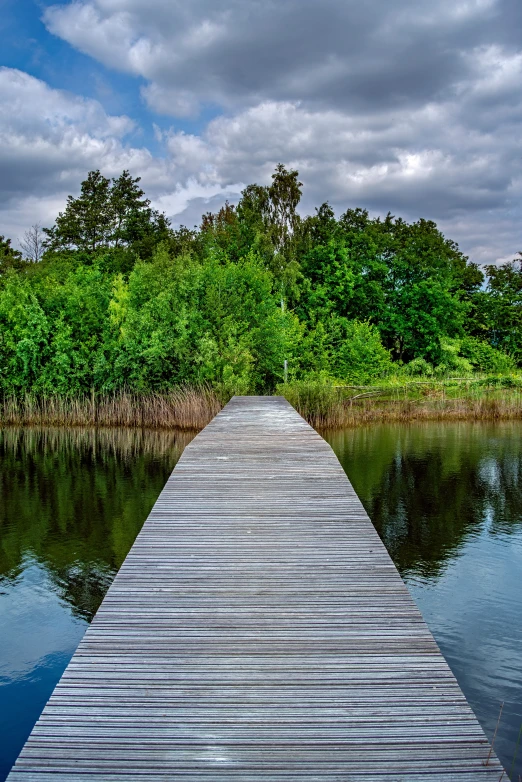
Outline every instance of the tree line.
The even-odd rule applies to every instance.
[[[304,379],[369,384],[400,372],[409,376],[512,372],[522,363],[522,259],[480,269],[428,219],[411,223],[392,215],[372,218],[364,208],[349,208],[337,218],[327,202],[310,216],[300,217],[298,210],[303,188],[297,172],[278,165],[269,186],[248,185],[236,207],[226,202],[218,212],[204,214],[199,227],[173,229],[165,215],[153,209],[137,179],[127,171],[111,181],[98,171],[89,172],[77,197],[70,196],[51,228],[32,227],[21,243],[23,253],[14,249],[10,240],[0,237],[0,386],[4,394],[75,395],[119,390],[164,391],[176,385],[206,383],[240,393],[271,391],[288,376],[289,381]]]

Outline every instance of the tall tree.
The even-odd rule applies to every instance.
[[[11,246],[11,240],[0,235],[0,275],[2,275],[10,269],[19,270],[25,267],[26,265],[22,257],[22,253]]]
[[[144,198],[145,194],[139,185],[141,178],[132,178],[128,170],[124,170],[118,178],[114,179],[110,191],[110,202],[113,212],[114,226],[110,237],[116,247],[122,244],[128,244],[140,235],[143,224],[143,216],[147,222],[150,217],[150,199]]]
[[[485,267],[488,278],[486,291],[483,297],[483,307],[488,323],[489,339],[493,346],[502,350],[514,357],[518,363],[522,363],[522,253],[518,253],[519,258],[499,266],[489,265]]]
[[[277,279],[290,278],[295,280],[296,254],[296,240],[301,221],[297,210],[301,197],[302,183],[298,180],[299,175],[296,170],[287,170],[283,164],[278,164],[272,178],[270,186],[250,185],[244,190],[236,211],[243,241],[247,248],[258,252]]]
[[[65,211],[59,213],[54,226],[50,229],[43,229],[47,235],[46,246],[52,250],[69,249],[78,249],[93,253],[101,247],[108,244],[114,231],[115,223],[115,215],[111,195],[111,181],[97,170],[89,172],[87,179],[81,183],[81,193],[77,199],[69,194]]]
[[[112,247],[116,249],[127,248],[143,258],[148,258],[153,254],[156,244],[170,238],[169,222],[165,215],[151,208],[149,200],[139,185],[140,177],[133,178],[127,170],[111,181],[98,171],[91,171],[81,185],[81,192],[78,198],[68,197],[65,211],[59,214],[52,229],[43,229],[47,236],[45,246],[53,250],[70,249],[85,251],[91,254],[102,248]]]
[[[231,260],[238,261],[241,256],[248,253],[242,253],[241,229],[235,206],[226,201],[224,206],[216,213],[207,212],[202,216],[202,220],[200,228],[200,234],[204,244],[209,249],[212,247],[217,248],[224,256]]]
[[[113,179],[110,195],[111,203],[114,214],[114,229],[111,236],[111,241],[114,247],[127,247],[136,255],[143,259],[150,258],[159,242],[168,240],[171,234],[169,221],[164,214],[151,208],[149,200],[139,185],[141,177],[132,178],[128,170],[124,170],[120,177]]]
[[[268,227],[277,258],[275,263],[280,265],[282,273],[285,266],[295,259],[294,237],[300,225],[300,217],[297,210],[302,194],[302,184],[298,179],[299,175],[296,170],[287,170],[283,164],[278,164],[275,172],[272,176],[272,183],[268,189]]]
[[[243,190],[236,211],[239,225],[240,243],[239,254],[246,256],[250,249],[261,257],[266,266],[271,267],[274,250],[266,229],[269,198],[267,187],[252,183]]]

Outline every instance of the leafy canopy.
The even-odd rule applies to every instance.
[[[232,393],[271,392],[283,381],[285,360],[291,382],[373,384],[396,372],[418,375],[511,371],[522,362],[522,256],[506,265],[485,267],[486,277],[430,219],[409,223],[390,214],[374,218],[363,208],[349,208],[337,218],[328,202],[304,218],[299,212],[303,187],[297,171],[278,164],[269,185],[248,184],[236,206],[226,202],[216,213],[206,212],[198,228],[171,227],[166,217],[151,206],[138,178],[125,171],[113,180],[93,170],[82,183],[79,195],[70,195],[52,227],[45,230],[45,253],[41,256],[39,225],[26,234],[26,262],[8,239],[0,238],[0,387],[3,393],[77,395],[125,388],[140,391],[161,391],[182,383],[208,383]]]

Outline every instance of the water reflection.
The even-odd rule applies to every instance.
[[[505,702],[496,748],[505,766],[510,769],[522,720],[522,623],[521,598],[522,576],[522,423],[513,422],[493,424],[468,423],[389,425],[326,434],[403,577],[486,732],[492,738],[501,702]],[[512,778],[516,781],[522,770],[522,756],[515,761]]]
[[[83,634],[183,449],[194,435],[169,432],[143,432],[138,430],[42,429],[7,429],[0,432],[0,780],[4,779]]]
[[[520,602],[522,567],[522,424],[438,424],[390,425],[332,433],[327,435],[422,611],[486,732],[492,737],[501,700],[505,705],[496,748],[509,770],[522,718],[522,614]],[[131,430],[8,429],[0,432],[0,780],[4,779],[137,534],[166,479],[192,435]],[[513,780],[522,774],[522,760],[516,760]]]

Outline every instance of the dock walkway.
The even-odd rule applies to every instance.
[[[498,782],[503,771],[494,753],[486,766],[489,744],[440,651],[330,447],[283,398],[235,397],[185,450],[9,776],[9,782],[177,781],[182,782],[331,782],[362,781]]]

